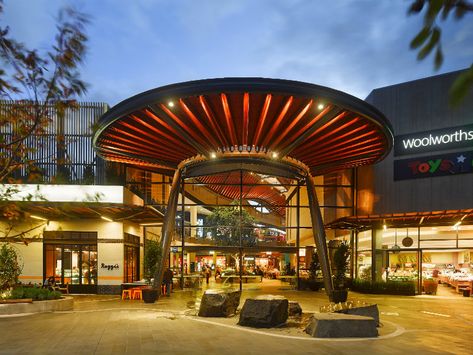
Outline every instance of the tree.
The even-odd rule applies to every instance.
[[[346,280],[346,274],[348,270],[349,264],[348,266],[348,261],[350,254],[350,247],[346,242],[342,242],[334,252],[333,261],[334,266],[335,270],[334,275],[334,288],[340,290],[345,288]]]
[[[217,245],[228,246],[240,246],[240,232],[241,236],[242,246],[252,246],[256,245],[257,237],[254,226],[255,220],[245,209],[241,209],[241,215],[239,206],[235,205],[236,206],[224,207],[216,207],[207,218],[206,223],[211,232],[212,238],[216,241]]]
[[[51,48],[43,53],[36,49],[29,49],[25,45],[10,37],[10,27],[0,27],[0,60],[2,64],[0,71],[0,99],[8,100],[8,104],[3,103],[0,112],[0,127],[2,134],[0,138],[0,182],[4,182],[10,177],[12,172],[33,162],[29,157],[35,149],[34,145],[30,138],[39,136],[45,133],[52,114],[64,115],[66,110],[78,108],[76,98],[86,92],[86,85],[80,78],[78,68],[85,58],[87,38],[83,30],[88,21],[85,15],[71,8],[65,8],[60,10],[57,22],[57,34]],[[3,13],[3,1],[0,0],[0,17]]]
[[[473,13],[473,3],[466,0],[413,0],[408,10],[408,14],[420,14],[425,8],[423,27],[412,40],[410,44],[411,49],[418,50],[417,60],[422,60],[435,50],[434,61],[435,70],[439,69],[443,63],[444,57],[441,42],[441,28],[438,22],[439,18],[444,22],[451,14],[457,20],[463,19],[465,15]],[[449,93],[450,102],[454,105],[459,104],[468,93],[473,86],[473,63],[467,70],[458,77],[452,86]]]
[[[321,267],[318,255],[317,253],[313,253],[312,256],[312,260],[310,261],[309,270],[309,278],[315,280],[319,275],[321,271]]]
[[[16,172],[21,170],[31,175],[26,177],[26,181],[35,181],[39,178],[37,161],[30,157],[41,144],[40,136],[45,134],[54,114],[63,117],[66,111],[79,107],[75,99],[86,92],[86,83],[81,80],[78,68],[85,58],[87,38],[84,31],[88,21],[86,15],[71,8],[60,9],[57,21],[57,33],[51,48],[44,51],[30,48],[11,37],[9,27],[0,27],[0,178],[0,183],[14,183],[19,181],[14,178]],[[27,214],[22,211],[19,204],[11,202],[9,197],[16,192],[9,189],[3,189],[3,193],[0,197],[0,216],[10,224],[24,218]],[[3,1],[0,0],[0,18],[3,14]],[[4,233],[3,237],[9,237],[10,228]],[[57,161],[58,165],[63,166],[65,162]],[[64,143],[58,141],[58,146]]]
[[[161,258],[161,247],[158,241],[153,239],[146,240],[144,259],[144,277],[150,285],[152,279],[156,280],[158,279],[157,275],[156,275]],[[154,286],[156,289],[159,285],[154,284]]]
[[[0,290],[5,290],[10,288],[18,283],[18,278],[22,271],[22,266],[19,260],[19,257],[15,248],[10,245],[6,244],[2,244],[0,248]]]

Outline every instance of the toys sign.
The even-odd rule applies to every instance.
[[[421,178],[452,175],[467,173],[473,173],[473,151],[468,152],[454,153],[428,157],[423,157],[398,160],[394,161],[394,180],[400,180]]]

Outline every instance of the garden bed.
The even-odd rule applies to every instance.
[[[21,299],[17,300],[9,299],[7,304],[0,304],[0,316],[20,314],[41,313],[47,312],[62,311],[68,311],[73,309],[73,297],[63,297],[55,300],[33,301],[30,300],[29,303],[24,303],[28,301],[27,299]],[[13,301],[22,302],[20,303],[10,303]]]
[[[360,280],[357,279],[352,281],[351,290],[362,293],[373,294],[380,294],[399,295],[414,296],[416,293],[415,287],[415,283],[411,281],[397,281],[379,282],[375,282]]]

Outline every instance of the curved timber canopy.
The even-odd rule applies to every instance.
[[[333,301],[333,286],[323,221],[312,176],[373,163],[382,159],[391,150],[393,139],[392,130],[384,115],[367,103],[347,94],[328,88],[302,82],[257,78],[226,78],[187,82],[166,86],[142,93],[118,104],[101,118],[94,140],[94,145],[100,155],[109,160],[152,168],[175,169],[161,233],[161,259],[154,278],[154,287],[160,286],[174,228],[181,178],[199,178],[203,183],[217,184],[213,191],[228,197],[239,195],[241,199],[268,200],[276,212],[283,215],[279,201],[284,199],[277,190],[270,192],[270,187],[258,185],[243,191],[242,182],[249,183],[274,176],[305,181],[314,238],[323,274],[326,292]],[[229,183],[240,180],[240,187]]]
[[[94,145],[100,155],[108,160],[146,167],[176,169],[181,162],[196,156],[209,158],[226,153],[267,154],[268,158],[292,158],[308,167],[312,175],[318,175],[337,170],[375,163],[383,158],[391,149],[393,138],[391,127],[384,115],[366,102],[345,93],[313,84],[287,80],[256,78],[224,78],[194,81],[170,85],[144,92],[121,102],[106,113],[99,122],[99,127],[94,138]]]

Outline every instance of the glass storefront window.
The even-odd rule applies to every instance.
[[[372,276],[372,255],[371,251],[359,251],[357,254],[357,278],[361,279],[362,280],[371,280]]]
[[[357,250],[361,251],[364,250],[371,250],[372,246],[372,233],[371,229],[366,231],[360,232],[357,235]]]
[[[75,285],[97,285],[97,245],[57,245],[45,244],[45,272],[44,278],[47,278],[51,276],[55,277],[57,283]]]
[[[418,228],[388,228],[382,231],[382,249],[392,249],[396,245],[402,249],[418,249]]]
[[[437,248],[457,248],[457,230],[452,226],[439,226],[437,227],[422,227],[420,234],[420,248],[424,249]]]
[[[460,225],[457,230],[458,232],[458,247],[461,248],[473,248],[473,225]]]

